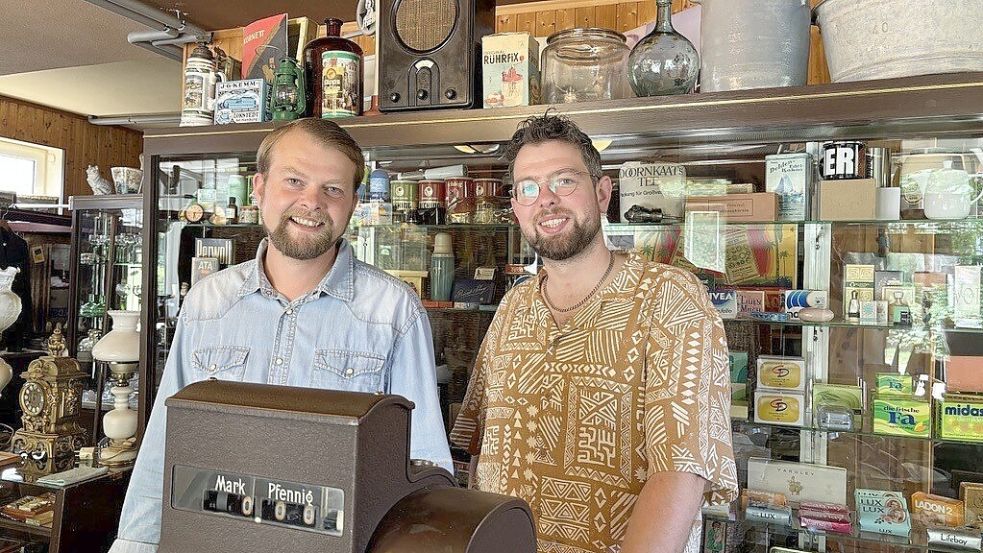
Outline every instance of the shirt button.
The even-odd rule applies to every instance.
[[[287,314],[285,315],[292,315],[293,313],[293,309],[287,309],[285,313]]]
[[[213,364],[209,366],[208,369],[210,372],[213,372],[217,370],[217,365],[215,364]]]
[[[275,360],[275,364],[278,365],[282,365],[283,363],[283,359],[281,358],[276,358]]]
[[[351,376],[354,374],[354,370],[352,368],[348,368],[345,372],[346,377],[347,376]]]

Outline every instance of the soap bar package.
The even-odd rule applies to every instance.
[[[777,220],[778,204],[776,193],[764,193],[740,194],[731,194],[720,196],[691,196],[686,198],[685,211],[713,211],[720,212],[729,223],[753,222],[773,222]]]
[[[876,381],[876,391],[879,397],[901,397],[910,398],[913,393],[913,379],[911,375],[894,373],[879,373],[875,375]]]
[[[489,35],[482,38],[483,107],[490,108],[525,106],[539,104],[540,93],[539,42],[528,32],[508,32]]]
[[[795,507],[802,501],[810,501],[840,504],[846,504],[847,482],[847,469],[831,466],[779,461],[753,457],[748,460],[748,489],[784,494]]]
[[[965,396],[949,395],[940,403],[939,435],[942,439],[968,442],[983,443],[983,397],[975,396]]]
[[[979,530],[975,528],[964,528],[935,527],[927,529],[928,544],[931,546],[936,546],[947,549],[955,549],[967,551],[981,551],[981,545],[983,545],[983,539]]]
[[[911,514],[914,521],[924,527],[958,527],[964,525],[965,520],[964,505],[962,501],[942,496],[934,495],[920,491],[912,494],[911,499]]]
[[[816,419],[815,423],[817,427],[829,430],[853,431],[861,427],[861,419],[864,402],[863,388],[859,386],[834,384],[819,382],[814,382],[812,387],[813,393],[813,411]],[[844,427],[840,428],[831,427],[829,420],[824,420],[820,415],[824,407],[840,407],[844,413],[848,412],[851,420],[847,421],[849,428]]]
[[[847,264],[844,267],[843,302],[844,317],[846,314],[848,304],[852,297],[852,292],[856,291],[858,301],[870,301],[874,300],[874,285],[875,265]]]
[[[766,191],[777,194],[779,201],[779,219],[785,221],[801,221],[808,218],[808,195],[811,189],[814,170],[813,157],[807,153],[784,154],[766,155],[765,160],[765,167]]]
[[[755,422],[770,424],[801,427],[804,421],[805,405],[803,392],[797,392],[778,390],[769,390],[758,388],[754,395],[755,401],[754,418]]]
[[[818,184],[819,219],[823,221],[872,221],[877,219],[876,206],[877,185],[873,179],[851,179],[847,180],[823,180]]]
[[[727,320],[736,318],[737,314],[737,298],[736,291],[732,290],[726,291],[713,291],[708,293],[712,304],[717,311],[721,318]]]
[[[807,378],[805,360],[800,357],[759,356],[757,360],[757,387],[762,388],[803,392]]]
[[[856,507],[859,525],[862,530],[878,534],[887,534],[901,536],[908,536],[911,528],[910,516],[905,498],[901,493],[876,490],[858,489],[855,492]]]
[[[983,483],[962,482],[960,485],[960,499],[964,502],[965,522],[966,525],[975,527],[979,529],[983,527]]]
[[[873,433],[912,437],[927,437],[931,435],[932,420],[930,403],[902,398],[878,398],[873,401]]]

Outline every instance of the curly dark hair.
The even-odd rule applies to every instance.
[[[526,145],[537,144],[552,140],[568,143],[579,149],[585,165],[592,179],[596,183],[603,175],[600,155],[588,136],[568,118],[561,115],[551,114],[548,110],[543,116],[532,116],[520,123],[518,128],[505,148],[503,159],[509,163],[509,175],[514,177],[514,163],[519,150]]]

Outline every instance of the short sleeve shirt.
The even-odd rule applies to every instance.
[[[480,490],[520,497],[529,503],[536,519],[540,553],[618,553],[635,503],[648,476],[659,471],[691,472],[707,480],[706,504],[730,503],[737,495],[737,477],[731,440],[728,354],[724,328],[701,283],[685,270],[645,261],[633,252],[613,281],[559,329],[539,294],[543,274],[515,288],[506,296],[483,342],[462,408],[450,440],[480,456],[474,486]],[[697,517],[685,552],[695,553],[699,550],[700,525]]]

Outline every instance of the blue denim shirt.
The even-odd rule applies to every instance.
[[[290,302],[272,287],[262,266],[267,243],[261,242],[256,259],[221,271],[202,280],[189,291],[182,309],[156,400],[126,494],[118,535],[110,553],[154,552],[159,541],[161,523],[166,408],[163,401],[190,383],[210,378],[271,384],[399,394],[414,402],[411,433],[411,457],[430,460],[452,472],[452,464],[438,401],[430,320],[416,295],[402,281],[355,259],[351,246],[343,240],[332,269],[311,293]]]

